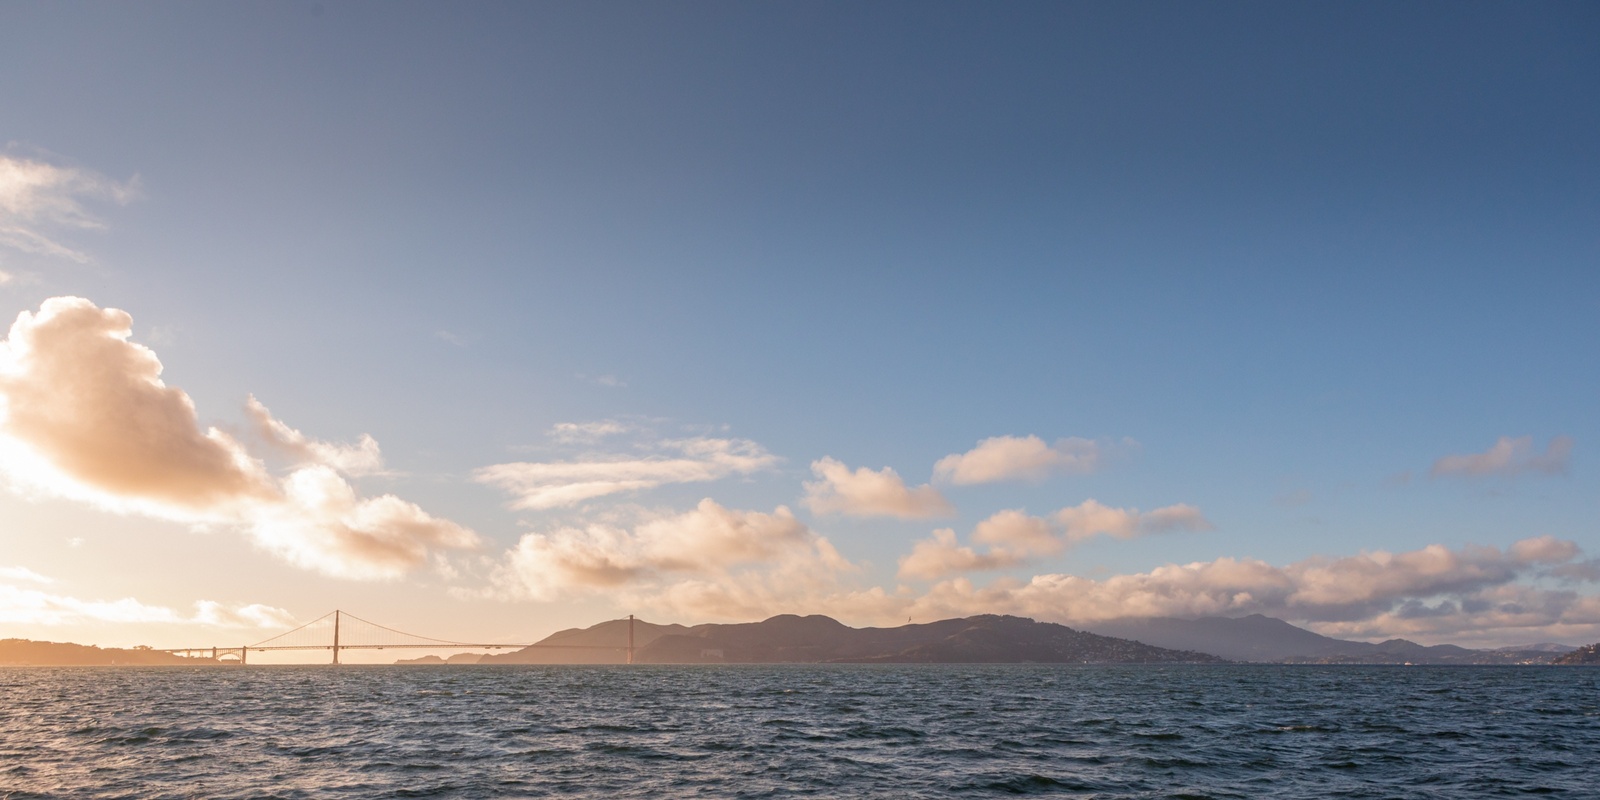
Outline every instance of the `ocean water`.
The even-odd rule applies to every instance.
[[[787,666],[439,667],[0,668],[0,798],[679,797],[982,797],[1036,794],[1091,798],[1353,798],[1600,797],[1600,669],[1244,666],[1118,667],[1010,665]]]

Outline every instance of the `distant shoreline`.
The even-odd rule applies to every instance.
[[[784,614],[753,623],[684,625],[652,623],[630,617],[562,631],[510,652],[480,653],[464,648],[449,656],[430,655],[383,664],[347,664],[343,666],[652,665],[824,665],[935,664],[966,665],[1041,664],[1095,666],[1200,664],[1237,664],[1287,666],[1570,666],[1600,664],[1600,644],[1576,648],[1554,643],[1480,651],[1448,644],[1423,645],[1401,639],[1375,643],[1333,639],[1270,617],[1134,618],[1089,624],[1082,629],[1015,616],[983,615],[882,628],[853,628],[826,616]],[[184,655],[144,647],[120,648],[0,638],[0,666],[239,666],[240,660]],[[253,666],[320,666],[316,664],[249,663]],[[334,650],[331,641],[317,650]],[[228,655],[222,647],[211,654]]]

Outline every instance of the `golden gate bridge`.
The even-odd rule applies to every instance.
[[[422,649],[522,649],[529,648],[604,651],[626,651],[626,663],[634,663],[634,616],[629,614],[626,644],[606,645],[543,643],[472,643],[433,638],[405,632],[363,619],[338,609],[293,629],[253,644],[237,647],[199,647],[158,649],[157,651],[186,657],[209,658],[225,663],[246,664],[250,653],[329,650],[332,654],[332,664],[339,664],[341,650]]]

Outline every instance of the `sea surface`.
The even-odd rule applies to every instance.
[[[0,798],[685,797],[987,797],[1034,794],[1090,798],[1355,798],[1600,797],[1600,668],[1183,666],[1143,667],[1005,665],[786,666],[608,666],[0,668]]]

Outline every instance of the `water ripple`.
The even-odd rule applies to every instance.
[[[1151,799],[1592,796],[1600,750],[1600,670],[1511,668],[916,666],[721,667],[332,667],[0,669],[0,798],[136,798],[519,797],[635,798],[692,795],[711,797],[990,797],[1025,795]]]

